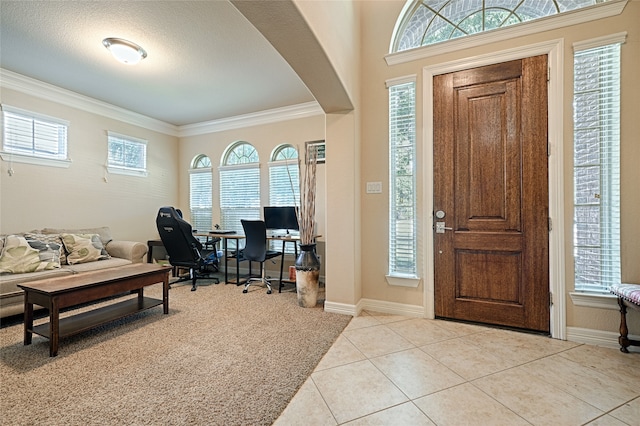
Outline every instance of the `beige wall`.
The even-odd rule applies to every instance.
[[[383,181],[383,194],[362,194],[362,209],[362,256],[363,298],[415,305],[423,305],[423,285],[416,289],[390,286],[386,283],[387,255],[388,192],[386,186],[388,179],[388,122],[387,93],[384,83],[388,79],[411,75],[417,75],[417,94],[418,135],[422,134],[423,122],[430,118],[422,117],[422,93],[424,85],[421,80],[424,67],[517,47],[560,38],[564,38],[564,149],[564,191],[567,196],[564,207],[566,276],[565,281],[567,293],[573,289],[571,234],[572,224],[572,95],[572,43],[622,31],[628,31],[627,42],[622,47],[622,177],[622,276],[629,282],[640,283],[640,222],[637,218],[640,207],[640,192],[637,188],[640,177],[638,162],[640,158],[640,145],[637,140],[640,129],[640,86],[637,82],[637,71],[640,65],[640,2],[634,0],[628,4],[622,15],[615,17],[497,43],[397,65],[388,66],[383,58],[387,53],[395,23],[405,1],[366,2],[362,10],[362,134],[361,181]],[[567,294],[567,326],[616,331],[619,323],[619,314],[614,310],[575,307]],[[426,185],[432,185],[419,177],[418,192],[418,204],[422,205]],[[423,158],[422,137],[418,136],[418,160]],[[431,231],[425,228],[426,218],[421,224],[421,232],[428,235]]]
[[[45,227],[85,227],[110,226],[114,238],[142,241],[157,237],[155,218],[159,206],[175,203],[178,197],[177,165],[178,143],[177,137],[169,136],[50,101],[37,98],[2,87],[0,102],[4,104],[63,119],[69,120],[68,139],[68,151],[72,161],[70,168],[61,168],[18,163],[13,163],[14,176],[8,176],[9,163],[0,160],[0,234],[22,232]],[[148,140],[148,177],[141,177],[107,174],[105,167],[107,159],[107,130]]]

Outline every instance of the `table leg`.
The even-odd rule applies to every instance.
[[[163,313],[168,315],[169,311],[169,284],[168,273],[164,275],[163,288]]]
[[[227,284],[228,280],[228,239],[224,237],[223,248],[224,246],[223,252],[224,250],[224,258],[225,276],[225,284]]]
[[[50,309],[50,318],[49,322],[50,334],[49,338],[50,342],[50,357],[56,357],[58,352],[59,334],[59,310],[58,301],[56,297],[54,297],[51,302]]]
[[[30,345],[32,342],[33,316],[33,303],[28,303],[28,294],[25,294],[24,315],[24,345]]]

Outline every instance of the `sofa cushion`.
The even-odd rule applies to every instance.
[[[108,253],[105,249],[98,234],[74,234],[62,233],[61,236],[62,241],[67,252],[67,263],[70,265],[95,261],[98,260],[107,259],[110,257]]]
[[[27,240],[24,236],[10,235],[5,237],[4,246],[0,258],[0,272],[17,274],[52,269],[60,268],[60,245],[34,240]]]
[[[115,257],[111,257],[111,258],[99,261],[77,264],[69,265],[65,267],[70,269],[74,274],[88,272],[117,267],[131,264],[132,262],[128,260]]]
[[[60,264],[63,265],[67,264],[66,253],[63,245],[62,240],[59,234],[49,234],[35,233],[29,232],[24,234],[26,239],[38,240],[47,243],[56,244],[60,245]]]
[[[94,228],[69,229],[59,228],[45,228],[41,230],[41,233],[46,234],[61,234],[65,233],[72,234],[98,234],[103,245],[106,246],[112,239],[111,232],[109,227],[98,227]]]

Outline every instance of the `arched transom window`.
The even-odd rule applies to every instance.
[[[405,7],[405,11],[392,46],[392,52],[397,52],[428,45],[538,19],[606,2],[610,0],[410,0],[409,4]]]

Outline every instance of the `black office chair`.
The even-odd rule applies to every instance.
[[[196,291],[196,280],[199,278],[210,278],[209,273],[206,269],[208,262],[202,251],[202,245],[194,235],[190,224],[182,219],[181,215],[172,207],[161,207],[156,218],[156,224],[161,239],[169,257],[169,263],[176,268],[189,268],[189,275],[179,278],[178,282],[192,280],[192,291]],[[214,283],[219,283],[218,279],[213,276]]]
[[[259,282],[265,284],[267,288],[267,294],[271,294],[272,290],[269,279],[266,276],[266,269],[264,266],[264,261],[283,255],[282,252],[268,250],[265,221],[260,220],[241,220],[246,239],[244,249],[242,252],[242,260],[255,261],[260,263],[260,278],[250,277],[247,281],[242,293],[247,293],[249,287],[252,283]]]

